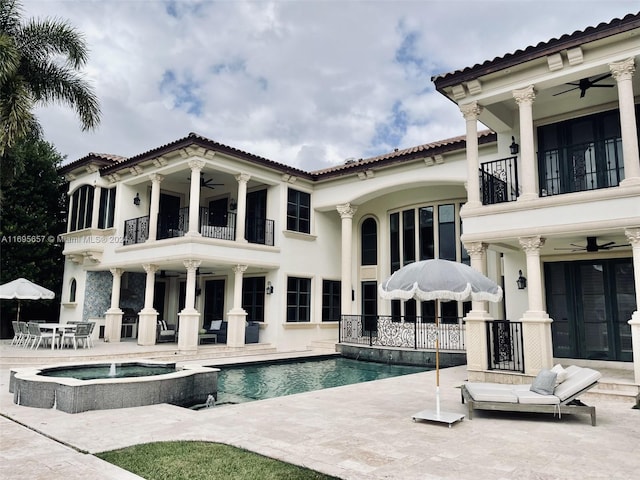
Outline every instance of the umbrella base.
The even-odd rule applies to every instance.
[[[434,410],[424,410],[417,413],[412,416],[413,421],[420,420],[430,421],[443,423],[447,423],[450,429],[452,424],[463,420],[465,416],[464,414],[455,413],[447,412],[438,412]]]

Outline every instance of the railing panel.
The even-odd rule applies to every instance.
[[[435,350],[439,332],[439,348],[442,350],[465,351],[464,326],[460,318],[457,323],[441,323],[437,329],[435,323],[419,317],[412,317],[412,321],[405,321],[404,317],[388,316],[367,316],[367,322],[364,321],[364,317],[360,315],[342,315],[339,330],[339,343],[346,343],[384,347],[408,348],[420,350]]]
[[[480,182],[481,196],[483,205],[493,204],[513,201],[517,200],[519,193],[517,166],[516,156],[482,163],[480,167]]]
[[[522,322],[511,322],[507,320],[495,320],[490,322],[486,322],[487,336],[488,365],[490,370],[498,370],[519,372],[524,373],[524,359]]]
[[[149,219],[148,215],[143,217],[140,217],[126,220],[124,224],[124,234],[123,245],[131,245],[145,242],[148,238]]]

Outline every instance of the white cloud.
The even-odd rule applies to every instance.
[[[92,53],[85,72],[100,98],[103,117],[97,132],[82,132],[73,111],[55,105],[37,110],[47,139],[72,161],[92,151],[133,156],[195,132],[222,143],[309,171],[342,162],[349,157],[367,157],[464,133],[464,122],[456,106],[432,89],[431,76],[459,69],[636,11],[635,1],[582,0],[382,1],[166,1],[104,0],[100,1],[32,0],[24,3],[25,17],[50,16],[67,20],[84,34]]]

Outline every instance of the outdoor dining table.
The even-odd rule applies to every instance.
[[[76,324],[62,323],[39,323],[40,330],[51,330],[55,339],[58,331],[62,331],[63,335],[66,330],[76,330]],[[51,349],[54,350],[55,348],[55,343],[52,338]]]

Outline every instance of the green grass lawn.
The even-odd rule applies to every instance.
[[[337,478],[231,446],[216,443],[193,441],[174,441],[143,444],[101,453],[95,456],[136,474],[148,480],[241,480],[245,479],[250,480],[336,480]]]

